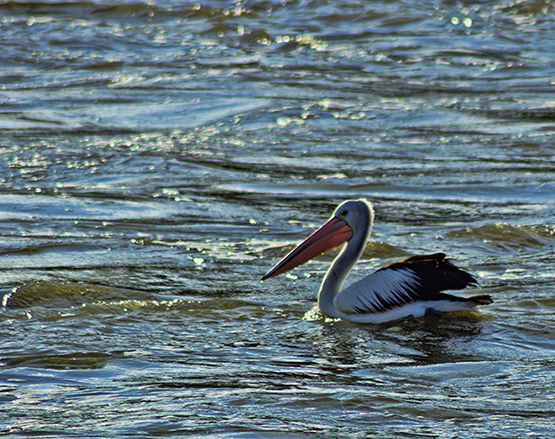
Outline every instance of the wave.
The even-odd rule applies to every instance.
[[[480,242],[482,246],[511,252],[518,251],[532,251],[537,250],[542,247],[553,247],[555,244],[555,228],[547,225],[539,226],[516,226],[504,223],[495,223],[472,227],[467,227],[449,232],[447,233],[447,237],[463,238]]]

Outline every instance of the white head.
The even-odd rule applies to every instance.
[[[365,231],[370,229],[373,223],[374,213],[372,204],[365,199],[360,199],[356,200],[347,200],[339,205],[334,212],[333,217],[345,221],[353,231],[353,234],[360,233],[361,228]]]
[[[351,200],[343,202],[335,211],[329,220],[300,244],[265,275],[261,278],[264,280],[286,272],[332,248],[350,240],[355,235],[361,252],[370,232],[373,221],[373,209],[371,204],[365,199]]]

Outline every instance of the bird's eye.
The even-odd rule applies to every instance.
[[[340,212],[339,215],[340,218],[344,218],[348,216],[348,210],[344,210]]]

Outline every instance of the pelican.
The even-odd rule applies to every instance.
[[[360,323],[382,323],[400,319],[410,316],[420,317],[448,312],[475,310],[480,305],[486,305],[494,302],[489,295],[482,295],[465,298],[443,293],[444,290],[459,290],[476,283],[475,278],[467,272],[460,269],[448,261],[443,253],[413,256],[380,269],[359,281],[342,290],[343,283],[363,252],[373,224],[373,207],[366,199],[344,201],[338,206],[330,219],[287,255],[266,274],[262,277],[263,281],[284,273],[347,241],[347,244],[333,262],[323,280],[318,295],[318,305],[321,312],[329,317],[338,318]]]

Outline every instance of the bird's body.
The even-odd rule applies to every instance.
[[[383,268],[344,289],[343,284],[349,273],[362,254],[373,223],[373,209],[370,203],[365,200],[349,200],[340,205],[329,220],[289,254],[262,278],[264,280],[286,272],[330,249],[346,241],[349,242],[334,261],[324,278],[318,296],[319,309],[329,317],[340,318],[359,323],[381,323],[399,319],[409,316],[420,317],[424,315],[475,309],[479,305],[484,305],[492,302],[491,298],[486,295],[464,298],[442,293],[443,290],[462,289],[476,282],[473,276],[450,263],[443,253],[411,257]]]

